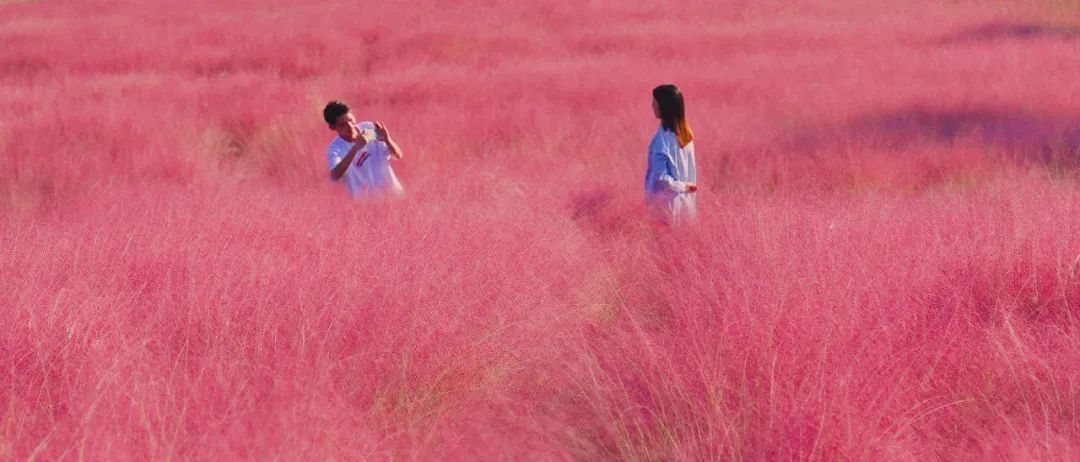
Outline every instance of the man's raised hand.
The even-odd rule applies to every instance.
[[[376,138],[380,141],[387,142],[389,139],[390,135],[387,128],[381,121],[377,121],[374,123],[375,127]]]
[[[367,138],[367,132],[362,129],[358,126],[354,126],[358,134],[355,143],[358,146],[363,147],[372,140]]]

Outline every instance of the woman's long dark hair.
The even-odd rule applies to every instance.
[[[693,133],[686,119],[684,98],[680,90],[674,84],[666,84],[655,87],[652,93],[658,105],[662,127],[675,133],[681,148],[693,141]]]

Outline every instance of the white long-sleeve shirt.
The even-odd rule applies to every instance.
[[[660,127],[650,143],[648,151],[648,165],[645,177],[646,200],[651,210],[665,219],[680,221],[692,218],[696,215],[696,204],[695,193],[687,192],[687,183],[697,183],[697,174],[693,141],[681,148],[674,132]]]

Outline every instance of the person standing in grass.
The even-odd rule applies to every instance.
[[[376,122],[373,127],[373,135],[358,125],[356,119],[347,105],[338,101],[330,101],[323,110],[324,120],[337,135],[331,142],[327,151],[328,166],[332,181],[342,181],[348,193],[354,197],[360,197],[385,193],[396,195],[403,194],[404,190],[397,178],[389,162],[392,159],[400,160],[403,156],[400,148],[392,138],[386,126],[380,122]]]
[[[675,85],[667,84],[656,87],[652,93],[654,115],[661,121],[660,126],[649,145],[647,170],[645,177],[646,200],[650,211],[669,223],[685,222],[695,217],[696,207],[697,175],[692,131],[686,119],[684,97]]]

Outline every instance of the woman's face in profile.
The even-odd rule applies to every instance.
[[[655,118],[660,118],[659,106],[658,103],[655,98],[652,98],[652,107],[654,114]]]

